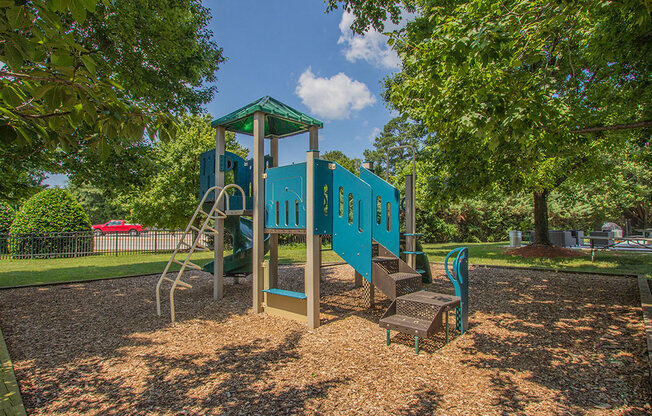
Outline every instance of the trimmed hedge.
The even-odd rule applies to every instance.
[[[92,252],[93,239],[91,223],[88,216],[80,204],[66,190],[58,189],[46,189],[32,196],[22,207],[16,215],[10,228],[9,253],[15,256],[58,257]],[[70,233],[65,235],[50,236],[50,233]]]
[[[3,202],[0,202],[0,254],[7,254],[7,245],[6,234],[8,234],[12,223],[15,216],[15,212],[13,208],[9,205]]]

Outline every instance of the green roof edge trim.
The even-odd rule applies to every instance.
[[[305,132],[312,126],[319,128],[323,128],[323,122],[305,114],[269,96],[265,96],[245,106],[213,121],[210,125],[214,128],[221,126],[230,131],[252,135],[253,133],[253,114],[258,111],[265,113],[265,137],[286,137]]]

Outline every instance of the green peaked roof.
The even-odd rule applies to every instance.
[[[294,109],[269,96],[265,96],[223,117],[214,120],[210,125],[214,128],[220,126],[224,127],[226,130],[251,135],[253,134],[253,117],[254,113],[260,111],[265,113],[265,137],[276,137],[278,138],[290,136],[308,131],[309,126],[323,127],[323,123],[320,121]]]

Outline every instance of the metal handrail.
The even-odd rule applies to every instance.
[[[197,247],[201,235],[206,229],[210,220],[226,219],[227,215],[218,209],[219,204],[229,189],[238,189],[242,195],[244,202],[245,196],[244,190],[238,184],[230,184],[224,187],[218,186],[214,186],[208,189],[198,205],[173,253],[156,285],[157,315],[161,316],[160,293],[160,288],[164,280],[172,280],[165,278],[172,263],[175,262],[175,258],[178,253],[180,248],[186,237],[194,227],[193,225],[198,215],[202,213],[206,215],[206,219],[203,222],[193,242],[172,286],[170,292],[171,321],[175,322],[174,295],[174,291],[179,284],[185,287],[193,287],[190,285],[180,280],[181,276],[190,262],[190,258]],[[210,211],[208,213],[204,212],[202,208],[209,194],[213,192],[217,193],[218,189],[220,191],[214,201]],[[229,206],[229,198],[227,198],[226,205],[226,211],[230,213]],[[240,210],[235,211],[241,214]]]

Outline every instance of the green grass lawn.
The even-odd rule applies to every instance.
[[[146,254],[126,255],[116,256],[98,256],[62,259],[10,260],[0,260],[0,287],[76,281],[136,275],[161,273],[169,258],[169,254]],[[602,272],[618,274],[645,274],[649,276],[652,272],[652,253],[630,253],[601,251],[596,254],[595,261],[591,262],[589,254],[582,258],[540,259],[524,258],[506,255],[504,251],[505,242],[500,243],[434,244],[423,244],[431,262],[443,262],[445,256],[451,249],[462,246],[469,247],[470,265],[491,265],[533,267],[557,270],[571,270],[593,272]],[[278,260],[282,263],[305,263],[305,245],[289,245],[280,247]],[[202,265],[212,259],[212,253],[198,253],[193,256],[195,263]],[[340,257],[332,251],[323,251],[323,262],[342,261]]]
[[[170,258],[170,254],[125,254],[117,256],[108,255],[58,259],[42,259],[0,260],[0,288],[27,285],[87,280],[127,276],[161,273]],[[279,262],[284,263],[305,262],[305,246],[297,245],[281,246],[279,253]],[[202,266],[213,259],[213,253],[200,252],[192,255],[193,262]],[[323,251],[323,262],[341,261],[341,258],[331,251]],[[179,266],[173,263],[172,270],[178,270]],[[184,259],[181,255],[177,259]]]
[[[526,258],[505,254],[506,242],[496,243],[459,243],[437,244],[424,244],[423,247],[431,262],[443,262],[447,253],[454,248],[462,246],[469,247],[469,262],[473,265],[486,265],[509,266],[542,268],[556,270],[565,270],[622,274],[652,274],[652,251],[644,252],[597,251],[592,263],[589,249],[582,251],[587,254],[583,257],[550,259],[544,258]]]

